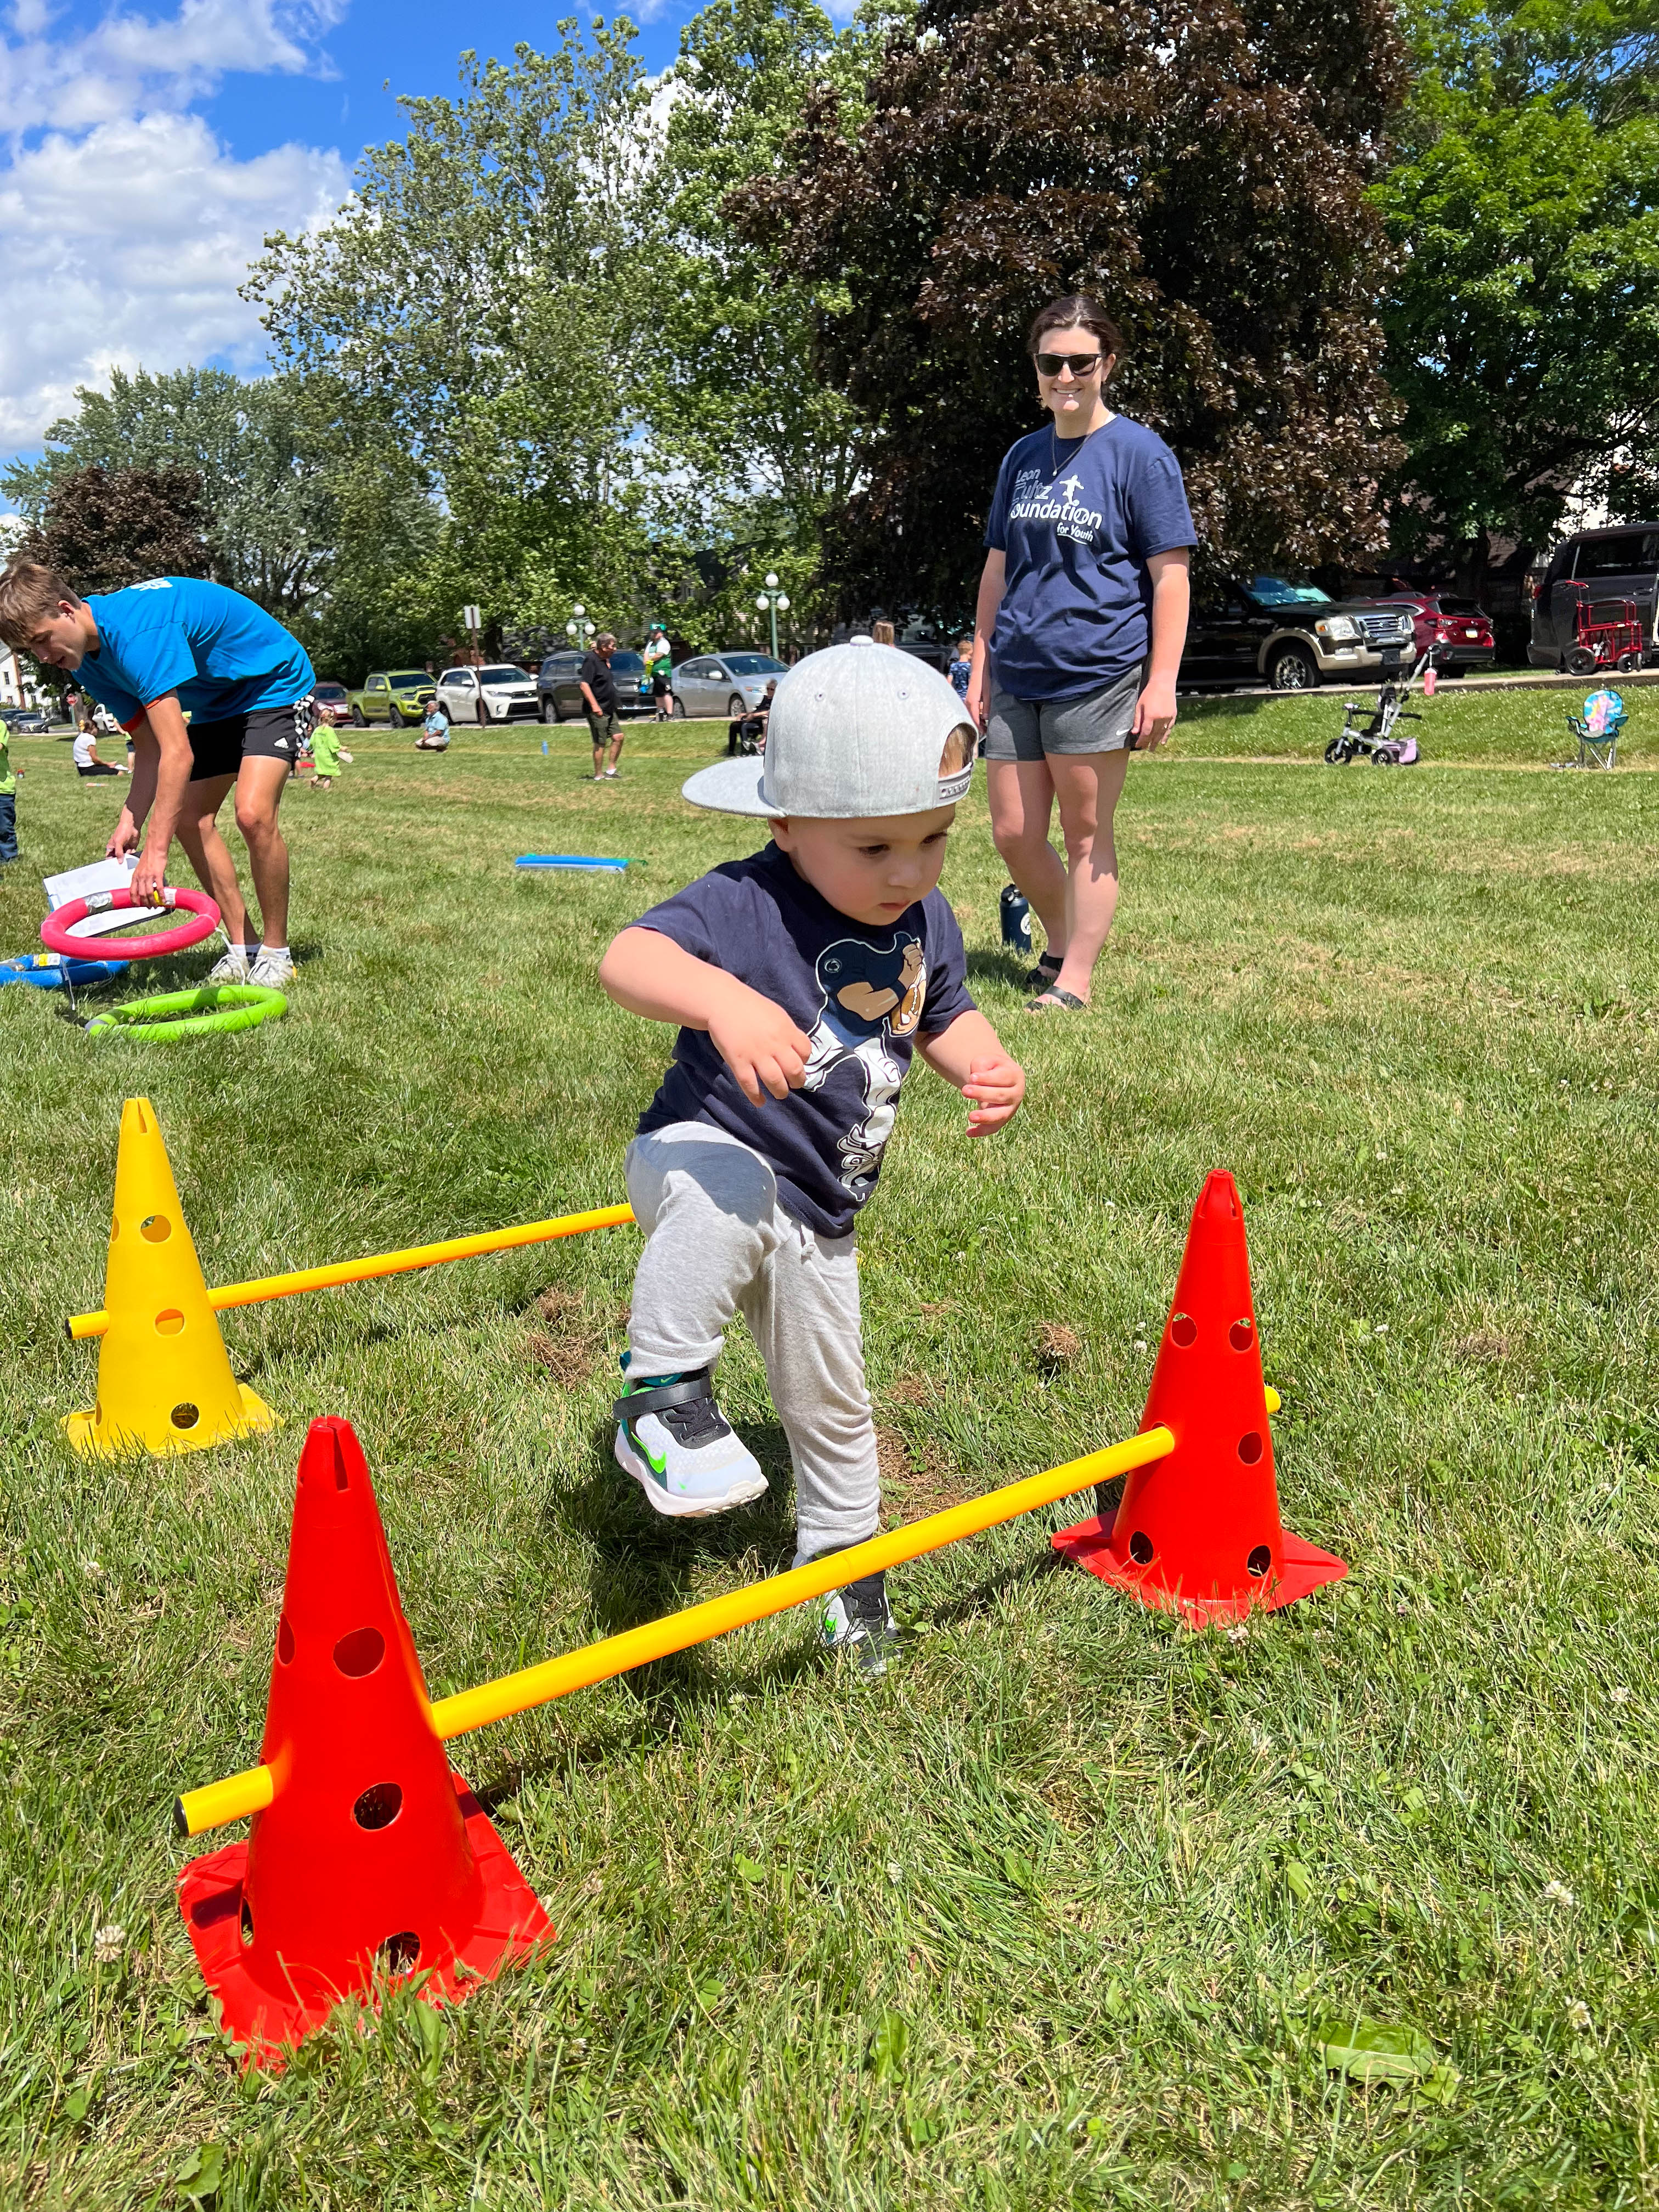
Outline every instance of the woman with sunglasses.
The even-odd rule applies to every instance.
[[[1177,460],[1156,433],[1112,411],[1106,386],[1122,346],[1118,329],[1096,300],[1076,294],[1053,301],[1036,317],[1027,337],[1047,424],[1012,447],[1002,465],[984,536],[988,554],[979,590],[968,707],[983,731],[994,841],[1011,874],[1036,911],[1047,936],[1030,1011],[1086,1008],[1096,964],[1111,927],[1119,889],[1112,821],[1132,749],[1161,745],[1176,719],[1175,685],[1186,634],[1193,526]],[[1067,858],[1064,865],[1048,840],[1056,800]]]

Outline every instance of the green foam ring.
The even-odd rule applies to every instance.
[[[168,1042],[208,1034],[223,1034],[256,1027],[268,1019],[280,1018],[287,1011],[287,999],[282,992],[264,986],[228,984],[159,994],[104,1009],[88,1024],[86,1034],[93,1037],[128,1036]]]

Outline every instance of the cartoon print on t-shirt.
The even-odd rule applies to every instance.
[[[804,1089],[820,1091],[834,1069],[851,1061],[861,1073],[867,1111],[839,1140],[842,1184],[859,1201],[867,1196],[896,1115],[896,1104],[904,1070],[886,1048],[889,1037],[910,1036],[919,1025],[926,995],[927,971],[921,940],[908,934],[896,934],[885,947],[852,939],[837,939],[819,955],[814,969],[824,1001],[810,1034],[812,1045],[805,1072]]]

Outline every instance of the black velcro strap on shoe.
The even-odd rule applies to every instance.
[[[706,1369],[672,1382],[659,1384],[624,1395],[615,1401],[614,1417],[624,1423],[648,1413],[658,1412],[713,1397],[712,1377]]]

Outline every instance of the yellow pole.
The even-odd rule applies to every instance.
[[[447,1262],[525,1247],[633,1221],[631,1207],[623,1204],[313,1268],[245,1281],[208,1291],[210,1306],[217,1311],[416,1270]],[[101,1310],[71,1316],[65,1327],[72,1342],[103,1336],[110,1324],[107,1312]]]
[[[805,1565],[433,1704],[430,1712],[436,1733],[443,1741],[528,1710],[829,1593],[872,1572],[903,1563],[1159,1459],[1174,1449],[1173,1432],[1161,1426]],[[262,1765],[183,1795],[175,1804],[175,1820],[181,1832],[191,1836],[264,1809],[274,1801],[275,1784],[270,1768]],[[1269,1391],[1269,1411],[1278,1402]]]

